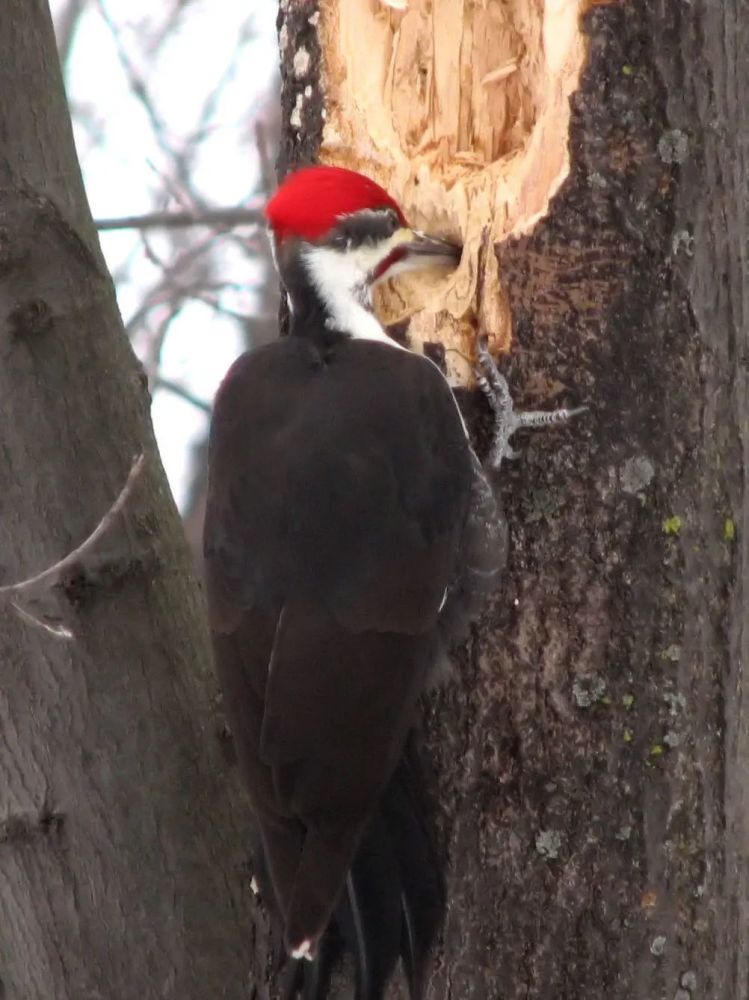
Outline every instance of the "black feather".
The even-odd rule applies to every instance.
[[[392,842],[392,834],[378,813],[372,820],[361,841],[354,863],[347,879],[347,891],[336,912],[335,919],[347,949],[354,955],[356,970],[356,1000],[380,1000],[399,956],[401,911],[400,900],[400,874]]]
[[[284,1000],[324,1000],[329,995],[332,972],[342,952],[341,941],[332,928],[320,941],[316,958],[311,962],[303,959],[292,962],[287,987],[283,994]]]
[[[414,739],[411,735],[400,764],[393,776],[381,804],[380,812],[392,838],[400,874],[402,923],[401,954],[407,977],[411,1000],[422,1000],[431,951],[443,920],[446,893],[442,866],[431,821],[433,807],[427,795],[428,784]]]
[[[294,989],[286,995],[288,999],[324,1000],[329,988],[332,969],[345,951],[353,956],[356,970],[356,1000],[382,1000],[399,958],[403,964],[411,1000],[423,1000],[430,954],[444,916],[445,890],[440,861],[430,821],[432,806],[425,792],[425,776],[412,735],[379,804],[378,810],[366,829],[329,928],[323,936],[315,962],[294,963]]]

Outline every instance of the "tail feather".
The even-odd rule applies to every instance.
[[[442,867],[429,820],[431,811],[425,792],[425,780],[415,746],[412,740],[382,802],[381,813],[388,829],[395,832],[394,845],[400,874],[402,923],[401,954],[407,978],[411,1000],[421,1000],[424,993],[431,951],[442,922],[445,906],[445,888]]]
[[[429,821],[430,810],[424,790],[425,783],[415,746],[412,738],[383,796],[378,810],[363,836],[331,924],[322,939],[316,961],[296,963],[296,991],[287,995],[305,1000],[325,1000],[333,967],[344,951],[353,954],[356,968],[356,1000],[382,1000],[398,959],[402,959],[411,1000],[423,1000],[430,955],[444,915],[445,887]]]
[[[326,933],[321,940],[315,958],[312,962],[303,959],[294,961],[291,967],[289,980],[283,994],[285,1000],[325,1000],[329,993],[332,973],[335,966],[342,953],[341,942],[335,933]]]
[[[401,915],[400,896],[400,873],[390,834],[380,816],[375,816],[362,839],[353,865],[347,879],[347,891],[335,914],[335,920],[347,950],[353,954],[356,968],[356,1000],[380,1000],[399,956]]]

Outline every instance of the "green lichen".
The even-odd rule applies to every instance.
[[[660,744],[655,744],[650,747],[649,754],[650,758],[656,758],[662,756],[664,752],[664,747]]]
[[[633,75],[635,71],[631,65],[626,64],[621,67],[621,71],[623,75],[628,77]]]
[[[664,935],[660,935],[653,938],[650,946],[650,950],[653,955],[658,957],[663,955],[666,947],[667,939]]]
[[[697,977],[695,971],[689,970],[682,975],[681,980],[681,986],[693,993],[697,988]]]
[[[689,154],[689,139],[686,133],[678,129],[673,129],[663,133],[658,142],[658,152],[662,162],[670,164],[676,164],[684,162]]]
[[[688,230],[684,229],[675,232],[672,238],[672,254],[675,256],[682,254],[689,258],[694,257],[695,247],[695,238]]]
[[[642,496],[642,492],[650,484],[655,475],[655,467],[648,457],[643,455],[635,455],[625,461],[620,470],[620,481],[622,489],[627,493],[633,495],[639,495],[641,500],[646,499]]]
[[[671,644],[660,652],[659,656],[661,660],[673,662],[674,663],[678,663],[681,656],[681,647],[677,644]]]
[[[681,517],[676,514],[664,519],[662,527],[665,534],[674,536],[679,534],[683,523]]]
[[[572,695],[575,702],[579,707],[585,709],[590,707],[597,702],[605,704],[611,704],[611,699],[606,693],[606,683],[604,679],[596,676],[577,679],[573,682],[572,689]]]
[[[625,743],[631,743],[633,739],[633,734],[631,729],[625,728],[623,732],[622,738]]]
[[[535,846],[538,853],[543,857],[549,859],[554,859],[558,858],[563,845],[563,838],[561,832],[553,829],[541,830],[537,835],[535,841]]]
[[[624,708],[631,709],[634,704],[635,700],[634,696],[631,694],[626,694],[622,696],[621,702]]]
[[[736,528],[734,520],[730,517],[725,519],[724,526],[724,539],[729,542],[734,541],[736,534]]]
[[[677,716],[686,709],[687,705],[685,696],[681,693],[676,693],[664,691],[662,695],[663,699],[669,706],[669,714],[673,717]]]
[[[540,521],[553,519],[559,513],[563,506],[563,499],[561,491],[542,488],[533,492],[525,506],[527,523],[535,523]]]

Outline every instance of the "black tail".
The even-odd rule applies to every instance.
[[[325,933],[314,962],[297,961],[285,996],[305,1000],[325,1000],[333,971],[345,951],[353,954],[356,970],[356,1000],[381,1000],[398,960],[402,958],[411,1000],[422,1000],[430,953],[443,918],[445,899],[444,883],[430,822],[431,807],[425,791],[426,782],[412,737],[382,798],[379,809],[364,834],[331,925]]]

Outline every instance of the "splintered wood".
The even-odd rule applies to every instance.
[[[511,339],[511,315],[500,282],[494,243],[527,232],[547,213],[549,202],[568,174],[569,97],[577,86],[587,50],[578,19],[590,0],[321,0],[321,38],[325,58],[327,106],[321,160],[366,172],[388,189],[404,208],[410,223],[431,233],[451,237],[465,246],[460,268],[448,276],[400,278],[384,286],[377,302],[379,316],[389,325],[411,316],[410,344],[417,349],[429,341],[443,344],[451,381],[470,383],[476,333],[487,336],[494,353],[508,351]]]

